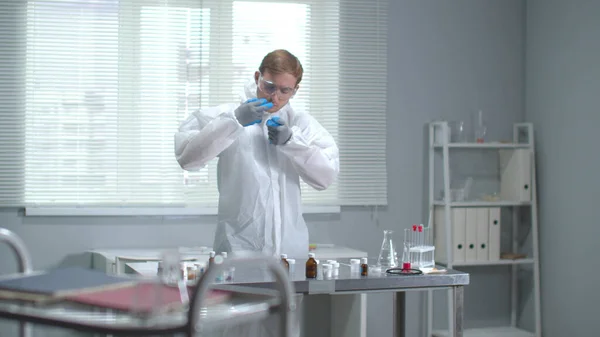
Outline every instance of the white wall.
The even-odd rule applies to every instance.
[[[570,0],[530,0],[527,5],[526,94],[526,119],[533,122],[537,129],[537,159],[539,188],[543,337],[581,336],[598,336],[598,313],[597,304],[600,299],[596,287],[600,278],[600,264],[596,258],[600,228],[597,215],[600,165],[598,130],[600,123],[600,1]]]

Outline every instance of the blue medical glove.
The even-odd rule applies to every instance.
[[[273,107],[273,104],[269,102],[263,98],[259,99],[253,98],[247,101],[239,106],[235,111],[235,115],[239,123],[245,127],[258,123],[262,122],[262,117],[265,111]]]
[[[267,121],[268,133],[269,140],[271,144],[278,145],[284,145],[290,140],[292,135],[292,131],[280,117],[276,116]]]

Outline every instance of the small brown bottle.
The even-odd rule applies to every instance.
[[[285,269],[289,272],[289,262],[287,260],[287,254],[283,254],[279,255],[281,256],[282,263]]]
[[[306,278],[317,278],[317,263],[315,259],[315,254],[313,253],[309,253],[308,255],[309,257],[306,263]]]
[[[188,281],[192,281],[196,279],[196,274],[193,266],[187,266],[187,279]]]
[[[368,259],[366,258],[362,258],[361,271],[361,276],[368,276]]]

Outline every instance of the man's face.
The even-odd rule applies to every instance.
[[[255,79],[257,86],[257,98],[264,98],[273,103],[273,107],[267,111],[270,113],[276,112],[286,105],[290,98],[294,95],[298,88],[296,85],[296,79],[292,74],[286,73],[273,75],[266,71],[262,74],[258,70],[255,74]]]

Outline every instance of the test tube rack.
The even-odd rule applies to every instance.
[[[416,269],[432,269],[435,265],[435,247],[433,244],[433,233],[430,227],[415,224],[410,228],[404,229],[403,263],[410,263],[411,268]]]

